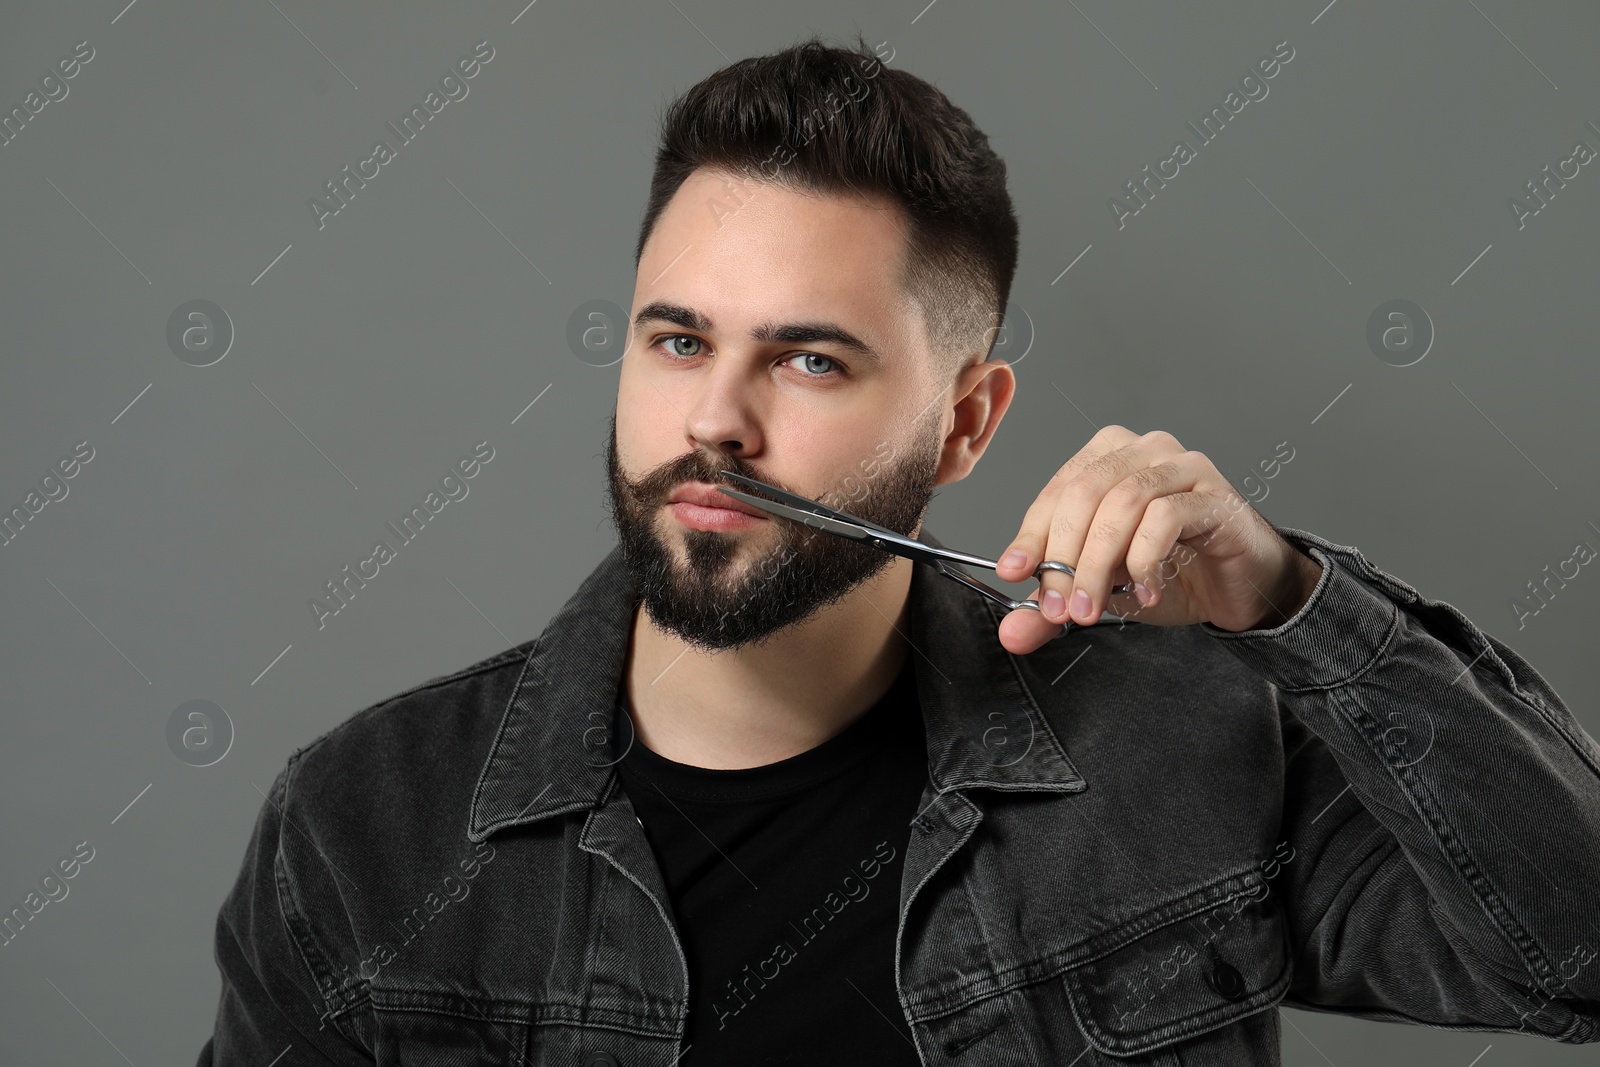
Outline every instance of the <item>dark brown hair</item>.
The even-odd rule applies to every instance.
[[[1007,168],[968,114],[927,81],[902,70],[889,69],[858,34],[854,48],[829,47],[814,36],[774,54],[742,60],[721,69],[688,89],[665,109],[652,180],[635,253],[635,269],[658,218],[685,179],[702,166],[808,193],[891,199],[909,222],[901,285],[922,313],[938,366],[947,376],[988,356],[1004,312],[1017,262],[1018,227],[1005,182]]]

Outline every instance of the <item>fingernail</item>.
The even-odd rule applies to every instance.
[[[1081,619],[1087,619],[1090,613],[1091,605],[1089,596],[1083,590],[1079,589],[1074,591],[1071,599],[1072,615]]]
[[[1153,595],[1149,589],[1141,583],[1136,582],[1133,587],[1135,595],[1142,605],[1148,606],[1153,598]]]
[[[1028,557],[1024,551],[1019,549],[1011,549],[1001,558],[1000,563],[1005,566],[1014,568],[1026,566]]]
[[[1042,614],[1051,619],[1059,619],[1063,613],[1066,601],[1058,591],[1051,589],[1044,592],[1040,601]]]

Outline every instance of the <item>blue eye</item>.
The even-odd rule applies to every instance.
[[[787,358],[784,362],[790,364],[797,360],[804,360],[802,376],[820,379],[846,377],[846,367],[835,358],[815,353],[798,353]],[[688,360],[694,359],[706,353],[706,347],[702,340],[692,335],[664,335],[652,346],[670,358]]]
[[[829,371],[838,371],[840,366],[837,361],[829,357],[814,353],[802,353],[790,358],[790,362],[797,359],[808,361],[807,366],[807,376],[816,377],[827,377]],[[821,361],[828,365],[821,373],[808,373],[815,370],[815,365],[809,362],[814,360]]]

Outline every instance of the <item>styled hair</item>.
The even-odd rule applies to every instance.
[[[969,115],[929,82],[907,72],[888,68],[858,34],[854,48],[831,48],[814,35],[774,54],[735,61],[692,86],[666,108],[647,202],[635,252],[635,269],[657,220],[682,183],[697,169],[708,168],[805,193],[892,200],[909,220],[900,284],[919,310],[932,346],[936,367],[948,380],[966,365],[988,359],[1008,300],[1018,254],[1018,227],[1005,181],[1007,167]]]

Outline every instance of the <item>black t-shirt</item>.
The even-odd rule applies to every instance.
[[[660,865],[689,970],[689,1015],[680,1067],[743,1067],[853,1063],[913,1067],[919,1063],[896,991],[894,961],[901,879],[910,827],[928,777],[926,742],[911,660],[881,700],[845,730],[806,752],[766,766],[732,770],[704,769],[671,761],[646,748],[619,717],[616,737],[634,740],[616,767]],[[618,714],[625,708],[626,689],[619,686]]]

